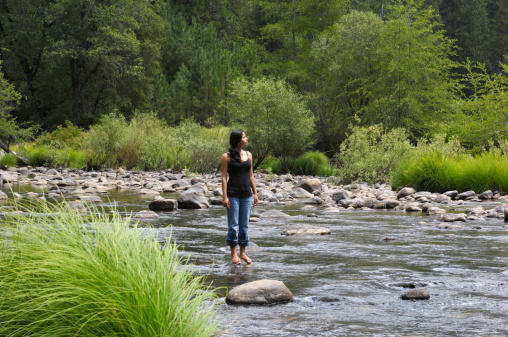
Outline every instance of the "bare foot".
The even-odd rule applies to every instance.
[[[244,260],[247,264],[251,264],[252,262],[252,260],[244,253],[242,254],[240,254],[240,258]]]
[[[239,257],[235,255],[235,256],[232,257],[232,262],[237,265],[241,264],[241,261]]]

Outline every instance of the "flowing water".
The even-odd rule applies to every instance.
[[[281,219],[263,219],[249,224],[250,240],[260,248],[249,248],[248,253],[255,264],[236,266],[230,262],[229,249],[224,243],[227,228],[225,208],[217,206],[202,210],[181,210],[159,213],[160,219],[153,224],[161,242],[170,236],[184,248],[183,255],[188,255],[197,272],[207,276],[207,281],[219,288],[223,296],[229,288],[248,282],[263,279],[281,280],[292,292],[295,298],[293,303],[269,306],[229,306],[221,299],[226,335],[241,336],[508,336],[506,320],[508,309],[508,231],[501,219],[489,219],[462,223],[462,229],[454,230],[437,229],[439,222],[433,217],[396,211],[374,211],[344,210],[337,214],[321,214],[320,207],[304,209],[302,203],[283,206],[257,206],[261,209],[277,208],[292,217]],[[112,192],[105,201],[105,205],[114,204],[124,214],[147,209],[151,198],[144,199],[132,192]],[[332,235],[282,236],[281,231],[285,226],[294,223],[319,224],[329,227]],[[404,301],[399,297],[413,287],[428,291],[431,299],[422,301]],[[496,207],[500,203],[464,203],[456,211],[473,206],[482,206],[486,209]],[[307,217],[312,212],[318,217]]]

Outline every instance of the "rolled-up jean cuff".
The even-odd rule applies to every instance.
[[[249,246],[249,241],[243,241],[236,243],[238,242],[232,241],[227,240],[226,242],[227,244],[228,245],[232,247],[236,247],[237,245],[242,246]]]

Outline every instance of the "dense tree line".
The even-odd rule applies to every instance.
[[[238,119],[239,89],[245,97],[258,86],[247,83],[276,83],[270,80],[285,81],[279,87],[292,92],[311,111],[316,128],[315,148],[337,151],[352,126],[382,124],[389,128],[404,127],[414,139],[439,131],[460,134],[459,122],[479,126],[486,130],[497,122],[506,125],[505,116],[497,111],[503,107],[507,67],[503,62],[508,46],[508,0],[191,0],[0,0],[0,58],[4,80],[22,95],[14,100],[4,102],[12,119],[41,126],[41,130],[52,130],[67,120],[86,129],[106,114],[117,112],[129,118],[137,112],[154,112],[172,126],[190,118],[203,125],[227,125],[246,120]],[[256,113],[253,106],[243,108]],[[482,100],[490,98],[489,105]]]

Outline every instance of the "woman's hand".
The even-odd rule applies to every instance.
[[[258,204],[258,198],[257,194],[253,196],[253,206],[257,206]]]
[[[228,198],[226,197],[224,197],[223,200],[223,206],[227,208],[228,210],[230,207],[230,202]]]

